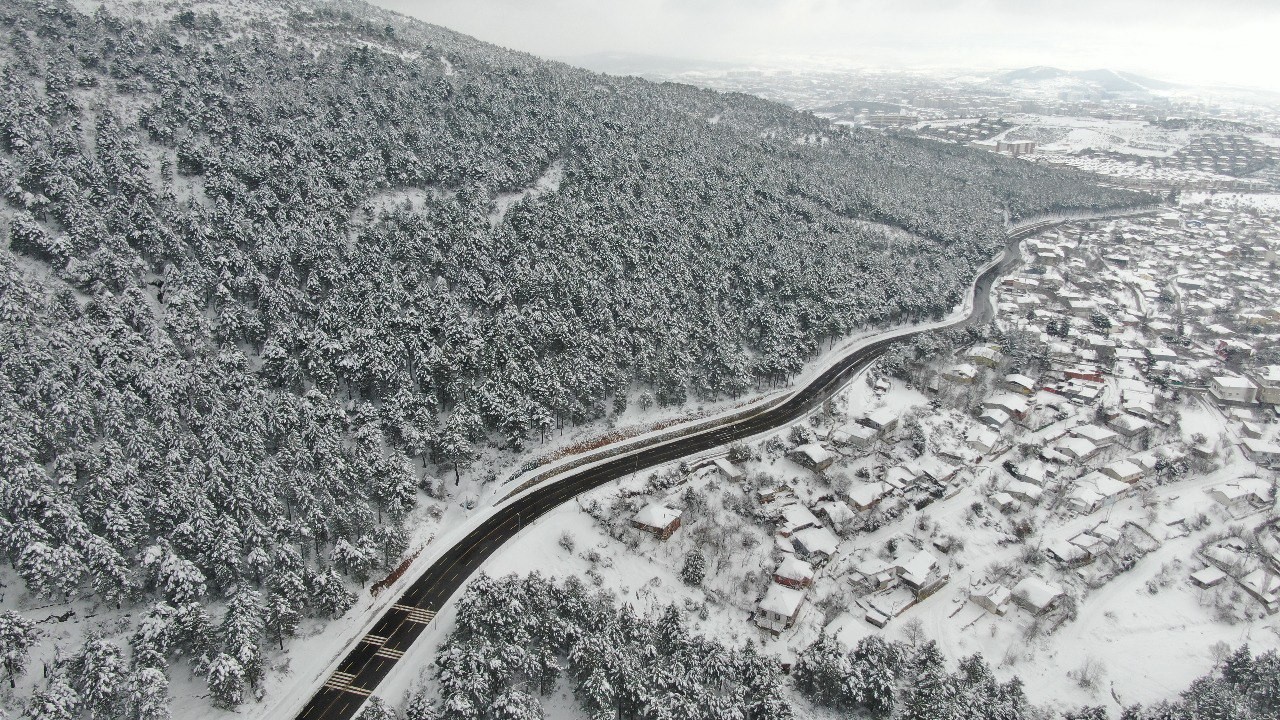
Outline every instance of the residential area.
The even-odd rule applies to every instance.
[[[1194,624],[1198,640],[1186,650],[1207,655],[1217,641],[1276,646],[1280,637],[1280,537],[1275,508],[1280,451],[1280,360],[1275,351],[1280,319],[1274,300],[1280,234],[1272,211],[1208,203],[1181,206],[1121,220],[1062,225],[1023,242],[1024,266],[993,290],[998,317],[991,326],[922,337],[891,352],[818,413],[785,432],[713,451],[665,472],[634,476],[579,502],[599,530],[622,542],[637,561],[652,562],[697,591],[713,632],[752,639],[785,658],[826,632],[851,645],[868,633],[927,634],[959,653],[979,651],[1008,669],[1049,668],[1082,700],[1104,691],[1106,671],[1123,672],[1124,657],[1167,651],[1166,625]],[[1151,698],[1185,668],[1151,665],[1146,672]],[[1105,638],[1086,653],[1073,638],[1085,630]],[[593,565],[590,577],[621,571]],[[625,584],[639,582],[630,559]]]

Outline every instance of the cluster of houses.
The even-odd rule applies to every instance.
[[[1037,336],[1044,356],[1012,362],[998,345],[982,343],[966,348],[921,389],[972,388],[958,395],[976,403],[974,414],[952,413],[921,455],[898,444],[899,410],[883,407],[829,430],[825,437],[791,447],[785,456],[797,466],[825,476],[842,455],[864,463],[853,477],[826,478],[832,490],[815,501],[785,482],[755,490],[757,516],[769,524],[782,557],[754,611],[754,623],[765,631],[779,634],[796,624],[819,572],[838,554],[839,533],[850,527],[873,528],[911,506],[919,508],[959,492],[969,476],[990,478],[985,499],[1000,512],[1016,513],[1026,506],[1045,506],[1070,518],[1086,518],[1153,486],[1160,463],[1183,461],[1182,451],[1205,457],[1224,450],[1209,440],[1203,446],[1148,448],[1176,428],[1169,400],[1179,393],[1193,394],[1218,409],[1258,471],[1207,487],[1205,507],[1214,506],[1238,520],[1274,507],[1277,493],[1268,468],[1280,468],[1275,419],[1280,402],[1280,366],[1253,362],[1255,349],[1280,339],[1280,312],[1274,303],[1280,217],[1258,220],[1209,208],[1122,220],[1110,225],[1073,224],[1026,241],[1027,268],[998,287],[997,304],[1003,324]],[[880,627],[945,586],[950,578],[949,548],[913,546],[892,558],[861,555],[842,564],[864,620]],[[1162,543],[1145,525],[1106,518],[1036,542],[1060,577],[1095,588]],[[1208,588],[1231,579],[1270,609],[1280,609],[1280,560],[1269,564],[1225,541],[1202,551],[1206,565],[1192,574],[1191,583]],[[1013,604],[1036,616],[1055,611],[1068,590],[1042,575],[1025,574],[1016,580],[986,578],[966,590],[968,599],[992,614],[1004,615]],[[660,503],[645,507],[632,518],[632,526],[665,540],[680,527],[681,511]],[[743,479],[742,470],[724,458],[714,460],[715,471],[730,481]]]
[[[1256,600],[1270,614],[1280,613],[1280,557],[1264,548],[1259,553],[1251,547],[1251,543],[1237,536],[1231,536],[1207,545],[1201,551],[1201,556],[1206,563],[1206,567],[1192,575],[1191,581],[1199,587],[1212,587],[1230,578],[1242,589]]]
[[[866,621],[883,629],[893,618],[936,592],[948,582],[950,576],[948,564],[928,549],[922,549],[912,552],[908,552],[891,561],[871,557],[854,564],[852,578],[855,589],[864,594],[859,602],[864,608]]]

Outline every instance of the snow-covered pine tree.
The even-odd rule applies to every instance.
[[[11,689],[15,686],[15,680],[25,672],[31,649],[40,635],[35,623],[13,611],[10,610],[0,614],[0,654]]]

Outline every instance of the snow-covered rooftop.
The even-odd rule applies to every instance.
[[[771,612],[784,617],[790,617],[795,614],[804,600],[805,595],[803,591],[786,587],[775,583],[771,583],[764,597],[760,600],[758,605],[761,610]]]
[[[655,528],[665,528],[672,522],[681,516],[681,512],[660,504],[655,503],[646,506],[636,513],[633,519],[636,523]]]

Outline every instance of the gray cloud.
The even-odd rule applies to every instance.
[[[1274,39],[1280,36],[1280,3],[1267,0],[839,0],[374,0],[377,4],[513,48],[548,56],[567,56],[604,51],[622,51],[690,58],[746,61],[811,58],[841,59],[869,65],[924,65],[984,68],[1047,64],[1077,69],[1100,67],[1126,69],[1172,80],[1241,84],[1280,89],[1280,77],[1275,77]]]

